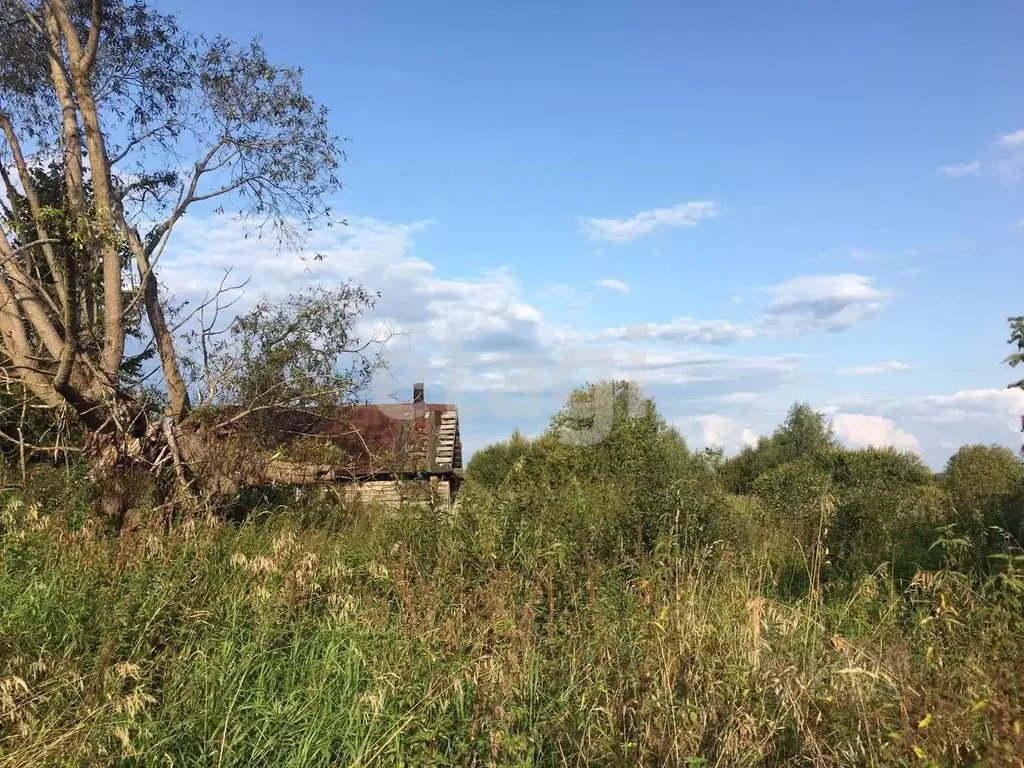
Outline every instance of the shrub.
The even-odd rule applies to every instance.
[[[773,470],[785,463],[805,458],[811,459],[828,453],[837,447],[831,425],[823,414],[816,412],[807,404],[798,402],[791,406],[783,423],[778,427],[771,437],[759,439],[757,445],[745,447],[738,455],[722,463],[719,472],[723,486],[734,493],[750,493],[759,475]]]
[[[611,487],[568,483],[558,501],[516,493],[513,481],[496,492],[473,485],[449,516],[411,509],[385,520],[346,517],[333,536],[288,512],[233,526],[217,519],[189,520],[148,536],[136,557],[118,562],[116,542],[91,521],[74,531],[20,501],[0,511],[0,766],[73,765],[628,765],[1010,765],[1024,754],[1020,731],[1022,625],[1020,576],[1009,566],[997,579],[979,581],[946,571],[924,573],[903,588],[883,572],[863,574],[853,595],[795,593],[781,600],[767,558],[777,540],[766,524],[757,555],[733,558],[722,545],[691,545],[676,535],[677,519],[663,518],[652,551],[622,563],[573,556],[548,532],[538,536],[530,518],[585,538],[587,527],[622,520],[618,499],[600,497]],[[763,486],[798,504],[814,498],[799,491],[801,481],[820,482],[821,467],[793,461],[764,476]],[[722,496],[712,476],[695,473],[678,499],[699,505]],[[739,499],[748,513],[760,515],[752,499]]]
[[[781,554],[786,552],[785,541],[790,539],[797,547],[797,552],[805,570],[816,545],[823,546],[822,566],[828,581],[850,583],[886,564],[900,581],[907,582],[920,568],[935,567],[940,557],[929,548],[938,535],[938,529],[950,522],[948,496],[936,486],[931,472],[916,455],[887,449],[849,450],[835,447],[824,449],[820,444],[814,452],[761,474],[751,488],[765,509],[767,523],[782,538],[775,550]]]
[[[821,531],[831,525],[831,514],[823,514],[823,504],[827,504],[832,485],[830,475],[814,461],[805,458],[782,464],[758,477],[753,486],[754,493],[761,501],[771,524],[785,528],[793,532],[800,544],[810,547]]]
[[[466,477],[485,488],[496,489],[508,478],[515,464],[529,452],[530,444],[516,429],[509,441],[494,443],[474,453],[466,469]]]
[[[837,449],[828,456],[827,461],[835,487],[836,503],[835,521],[829,537],[830,556],[835,572],[850,579],[888,563],[899,579],[906,582],[920,569],[938,566],[938,555],[929,548],[936,538],[938,529],[950,522],[948,498],[935,484],[933,474],[916,454],[888,449],[869,448],[860,450]]]
[[[859,450],[836,449],[827,454],[827,462],[837,483],[844,485],[857,486],[882,483],[889,486],[896,485],[928,485],[934,483],[934,475],[921,458],[915,453],[886,448],[868,448]]]
[[[949,492],[958,522],[972,539],[980,557],[1006,543],[1002,536],[1010,536],[1010,545],[1019,551],[1024,538],[1024,464],[1010,449],[1001,446],[969,445],[961,448],[949,459],[943,474],[942,484]]]
[[[9,491],[0,507],[0,768],[42,765],[649,765],[1010,765],[1023,758],[1020,658],[1024,651],[1024,558],[1003,555],[996,573],[958,572],[926,561],[964,546],[961,536],[947,531],[932,550],[933,529],[950,518],[954,490],[965,508],[1005,497],[1020,467],[967,448],[940,485],[915,456],[886,450],[845,451],[816,440],[786,440],[744,497],[724,491],[716,453],[691,454],[648,402],[595,445],[565,443],[554,430],[524,445],[511,462],[503,452],[471,476],[453,510],[344,508],[330,492],[272,490],[248,500],[251,513],[237,525],[217,516],[162,522],[141,531],[133,553],[93,518],[67,526],[87,479],[55,475],[39,473],[24,492]]]
[[[654,401],[643,397],[638,388],[629,382],[605,382],[572,392],[565,407],[555,415],[547,432],[532,442],[518,440],[484,449],[480,461],[474,456],[468,476],[485,490],[504,484],[496,503],[503,508],[513,508],[534,527],[588,552],[636,552],[652,546],[662,521],[675,515],[677,504],[676,485],[695,464],[683,440],[658,413]]]

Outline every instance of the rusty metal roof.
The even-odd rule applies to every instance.
[[[235,423],[234,427],[244,433],[264,450],[281,454],[282,459],[300,465],[306,463],[333,467],[331,474],[339,479],[422,473],[447,473],[462,469],[461,443],[457,407],[451,404],[421,402],[376,404],[349,406],[327,414],[285,409],[259,411]],[[219,408],[221,414],[230,413],[234,408]]]
[[[462,468],[462,450],[457,408],[454,404],[425,402],[423,382],[416,382],[412,389],[413,401],[349,406],[332,411],[316,413],[304,410],[282,408],[250,411],[241,419],[231,415],[243,412],[238,406],[221,406],[211,412],[228,418],[220,422],[262,451],[274,454],[280,462],[293,464],[298,475],[310,469],[319,477],[338,479],[355,479],[393,475],[459,473]]]
[[[361,476],[423,472],[439,473],[461,468],[461,441],[458,429],[457,408],[452,404],[397,403],[364,405],[346,409],[336,416],[323,419],[313,433],[322,435],[346,453],[354,474]]]

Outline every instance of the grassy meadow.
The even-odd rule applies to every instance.
[[[938,477],[913,456],[886,450],[848,451],[835,444],[822,417],[799,405],[774,435],[734,458],[690,451],[648,403],[644,414],[616,418],[610,436],[596,447],[570,445],[556,436],[572,409],[554,418],[551,432],[535,440],[515,439],[478,453],[454,510],[345,508],[331,492],[268,490],[225,510],[153,519],[130,537],[118,536],[92,510],[88,478],[74,467],[31,467],[27,482],[8,469],[0,511],[0,766],[365,766],[382,765],[555,766],[951,766],[1024,765],[1024,565],[1019,548],[1023,471],[1012,451],[967,446]]]

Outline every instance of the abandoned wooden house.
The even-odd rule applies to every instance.
[[[318,484],[341,486],[346,499],[395,505],[413,503],[445,508],[453,503],[462,478],[462,449],[457,407],[452,404],[426,403],[423,383],[415,383],[411,402],[360,405],[346,408],[335,416],[321,416],[294,431],[303,437],[295,446],[313,446],[322,453],[304,456],[284,451],[294,474],[292,482],[303,485]]]

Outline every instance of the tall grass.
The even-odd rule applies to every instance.
[[[165,765],[169,766],[528,765],[1018,765],[1024,754],[1021,659],[1024,643],[1019,563],[1008,559],[997,577],[983,584],[948,568],[918,574],[909,584],[895,580],[884,566],[840,587],[783,591],[774,547],[785,533],[769,532],[746,553],[720,542],[692,543],[680,533],[678,516],[661,520],[653,546],[636,547],[625,538],[587,547],[523,518],[497,494],[471,495],[453,513],[322,510],[315,526],[296,510],[253,516],[242,525],[198,517],[118,543],[93,519],[75,521],[12,497],[0,521],[0,766],[67,765]]]

